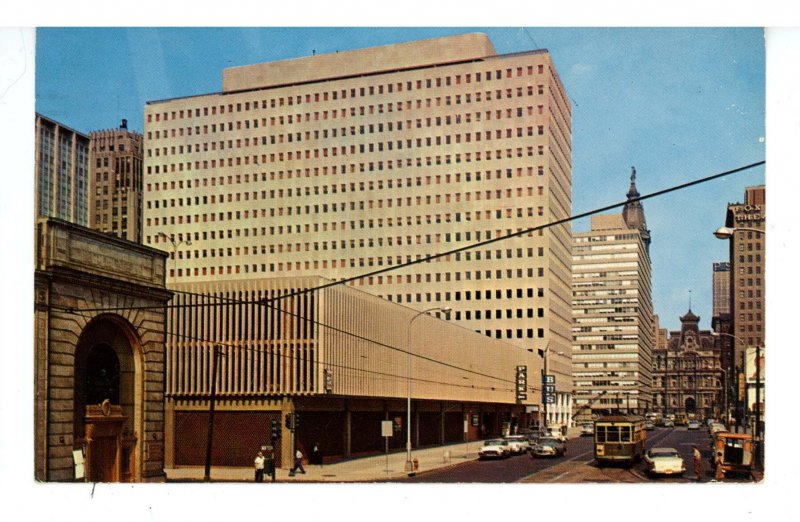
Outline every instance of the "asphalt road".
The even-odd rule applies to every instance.
[[[692,459],[692,445],[697,445],[703,453],[705,475],[701,481],[709,481],[713,476],[707,460],[710,455],[710,436],[705,428],[689,431],[684,425],[673,428],[660,428],[647,432],[647,447],[671,447],[677,449],[685,461],[687,470],[682,477],[667,477],[651,478],[646,475],[644,463],[639,462],[630,467],[598,467],[593,458],[593,441],[591,437],[575,437],[568,441],[566,456],[554,458],[533,458],[526,454],[499,460],[469,461],[450,467],[423,473],[403,480],[403,482],[420,483],[574,483],[598,482],[635,483],[648,482],[671,483],[686,483],[695,481]]]

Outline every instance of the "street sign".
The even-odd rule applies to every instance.
[[[543,386],[543,391],[547,394],[553,394],[557,391],[555,385],[550,384],[546,384],[544,385]]]
[[[544,395],[543,400],[544,398],[543,402],[547,404],[555,404],[555,395],[551,395],[547,394],[549,395]]]
[[[381,421],[381,435],[385,437],[391,437],[393,433],[393,421],[389,420]]]
[[[555,375],[543,375],[542,378],[542,383],[545,384],[553,384],[553,386],[556,382]]]
[[[523,365],[517,365],[516,368],[516,381],[517,385],[516,394],[516,399],[520,401],[527,400],[527,366]]]

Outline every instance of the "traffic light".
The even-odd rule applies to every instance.
[[[299,427],[300,421],[300,414],[298,413],[294,413],[293,427],[296,431]]]
[[[271,439],[274,440],[278,439],[280,436],[279,419],[272,419],[271,422]]]
[[[290,430],[294,430],[294,416],[291,414],[286,414],[285,417],[285,427]]]

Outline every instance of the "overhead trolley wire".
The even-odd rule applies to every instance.
[[[766,160],[760,161],[681,184],[605,206],[533,227],[528,228],[489,239],[391,266],[350,277],[336,280],[317,286],[291,292],[275,297],[251,302],[266,304],[276,301],[326,289],[340,285],[345,285],[366,278],[387,273],[421,263],[426,263],[436,259],[470,250],[512,238],[529,234],[555,226],[564,224],[623,206],[627,204],[642,201],[711,181],[760,166],[765,165]],[[141,309],[164,309],[166,306],[142,306],[134,307],[83,308],[85,309],[70,308],[71,311],[96,312],[108,312]],[[169,309],[175,305],[166,305]],[[243,301],[244,304],[252,301]]]

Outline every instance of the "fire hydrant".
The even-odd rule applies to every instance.
[[[419,467],[419,462],[417,458],[414,458],[413,461],[413,469],[414,471],[418,471]]]

